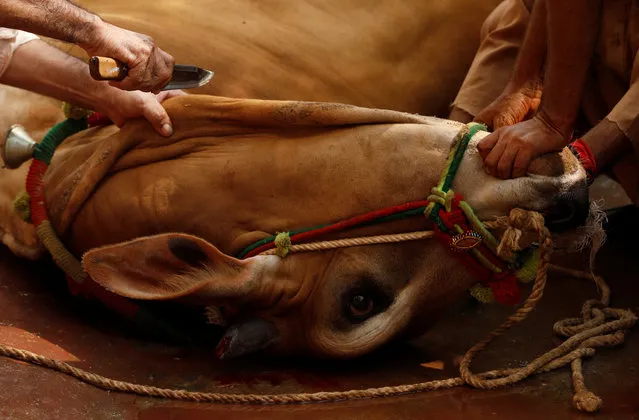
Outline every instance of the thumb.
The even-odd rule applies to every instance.
[[[173,128],[169,117],[164,107],[153,97],[145,103],[144,108],[143,115],[152,125],[157,132],[163,136],[167,137],[173,134]]]
[[[481,139],[477,145],[477,149],[479,153],[484,161],[488,155],[495,145],[499,139],[499,132],[494,132]]]
[[[479,112],[475,118],[474,117],[474,122],[485,124],[488,128],[493,128],[493,121],[497,113],[496,109],[492,106],[490,106]]]

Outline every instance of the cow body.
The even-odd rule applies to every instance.
[[[232,257],[243,247],[278,232],[330,223],[379,209],[425,198],[438,180],[453,139],[463,125],[446,120],[337,104],[244,100],[195,95],[172,99],[166,104],[177,131],[170,140],[157,135],[143,120],[119,129],[112,127],[91,129],[67,140],[56,154],[46,177],[47,206],[51,220],[68,247],[79,257],[83,255],[87,272],[106,289],[133,299],[178,300],[197,305],[224,305],[237,314],[234,340],[241,343],[244,327],[258,320],[272,350],[335,357],[351,357],[363,354],[400,335],[420,333],[451,301],[476,282],[443,247],[432,241],[366,246],[293,255],[284,259],[274,256],[257,256],[242,261]],[[505,215],[514,207],[543,211],[552,207],[562,194],[584,187],[584,171],[568,151],[537,160],[537,174],[504,182],[485,174],[474,144],[487,133],[476,134],[464,158],[453,188],[464,195],[482,219]],[[348,231],[336,237],[413,231],[433,228],[425,218],[417,218]],[[13,218],[1,221],[5,235],[23,247],[35,242],[33,229]],[[5,188],[16,193],[21,189],[15,176]],[[12,196],[2,196],[2,210],[8,214]]]
[[[58,149],[46,177],[47,210],[56,230],[96,282],[117,294],[137,300],[177,300],[187,304],[230,308],[228,343],[222,354],[229,357],[265,348],[279,352],[346,358],[364,354],[398,337],[421,333],[451,301],[476,282],[443,247],[430,240],[297,254],[284,258],[259,255],[242,261],[233,257],[241,248],[274,233],[339,221],[362,213],[425,198],[438,180],[454,136],[463,126],[454,122],[408,114],[327,103],[277,102],[192,96],[171,99],[166,105],[176,130],[170,139],[159,137],[145,121],[130,122],[121,131],[115,127],[91,129],[67,139]],[[445,114],[474,55],[481,22],[498,1],[455,0],[407,3],[370,1],[238,2],[96,2],[81,2],[115,24],[151,35],[180,62],[200,65],[217,72],[213,82],[198,92],[234,97],[326,101],[428,114]],[[585,173],[568,151],[537,159],[531,176],[502,182],[485,174],[474,144],[486,133],[476,134],[464,158],[453,188],[464,195],[483,219],[507,214],[514,206],[542,211],[552,207],[561,195],[584,187]],[[11,201],[24,187],[26,165],[15,171],[0,169],[0,234],[4,243],[20,256],[35,258],[43,251],[32,226],[17,218]],[[36,138],[62,116],[56,103],[2,87],[6,99],[32,108],[2,124],[25,123]],[[420,217],[352,230],[322,239],[431,229],[431,222]]]
[[[216,75],[211,83],[197,92],[228,97],[336,102],[429,115],[444,115],[458,90],[479,44],[479,30],[483,21],[500,0],[446,0],[435,2],[410,1],[406,2],[359,0],[307,0],[295,2],[276,0],[263,1],[243,0],[230,2],[222,0],[168,1],[131,1],[119,0],[108,2],[84,0],[80,3],[111,23],[152,36],[160,47],[174,55],[177,62],[195,64],[215,71]]]
[[[187,2],[142,0],[101,2],[93,0],[84,0],[79,3],[116,25],[152,36],[159,46],[175,56],[176,62],[193,64],[215,71],[215,76],[210,84],[192,92],[242,98],[323,101],[441,116],[445,115],[461,84],[479,43],[479,31],[483,21],[500,0],[448,0],[437,2],[352,1],[322,0],[292,2],[283,0],[253,1],[196,0]],[[54,119],[62,120],[58,102],[0,85],[0,131],[4,132],[12,124],[24,124],[37,139],[41,130],[50,128]],[[78,48],[54,42],[61,49],[82,58],[87,56]]]

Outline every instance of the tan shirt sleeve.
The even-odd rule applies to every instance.
[[[489,16],[482,26],[480,36],[481,44],[457,96],[452,106],[459,108],[468,113],[474,117],[502,93],[509,81],[530,20],[530,13],[525,2],[521,0],[504,0]]]
[[[39,37],[33,34],[27,32],[5,28],[0,28],[0,77],[4,74],[10,62],[14,52],[18,47],[35,39],[39,39]]]

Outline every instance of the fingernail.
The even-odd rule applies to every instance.
[[[169,136],[173,134],[173,130],[170,124],[164,124],[161,129],[162,134],[166,136]]]

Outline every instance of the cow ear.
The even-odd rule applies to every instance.
[[[154,300],[165,300],[189,296],[214,300],[238,299],[243,300],[252,296],[258,288],[267,267],[277,263],[277,257],[256,257],[245,260],[239,260],[223,253],[205,240],[191,235],[170,233],[140,238],[132,241],[93,249],[85,254],[82,262],[85,270],[93,280],[107,289],[119,295],[135,299]]]

